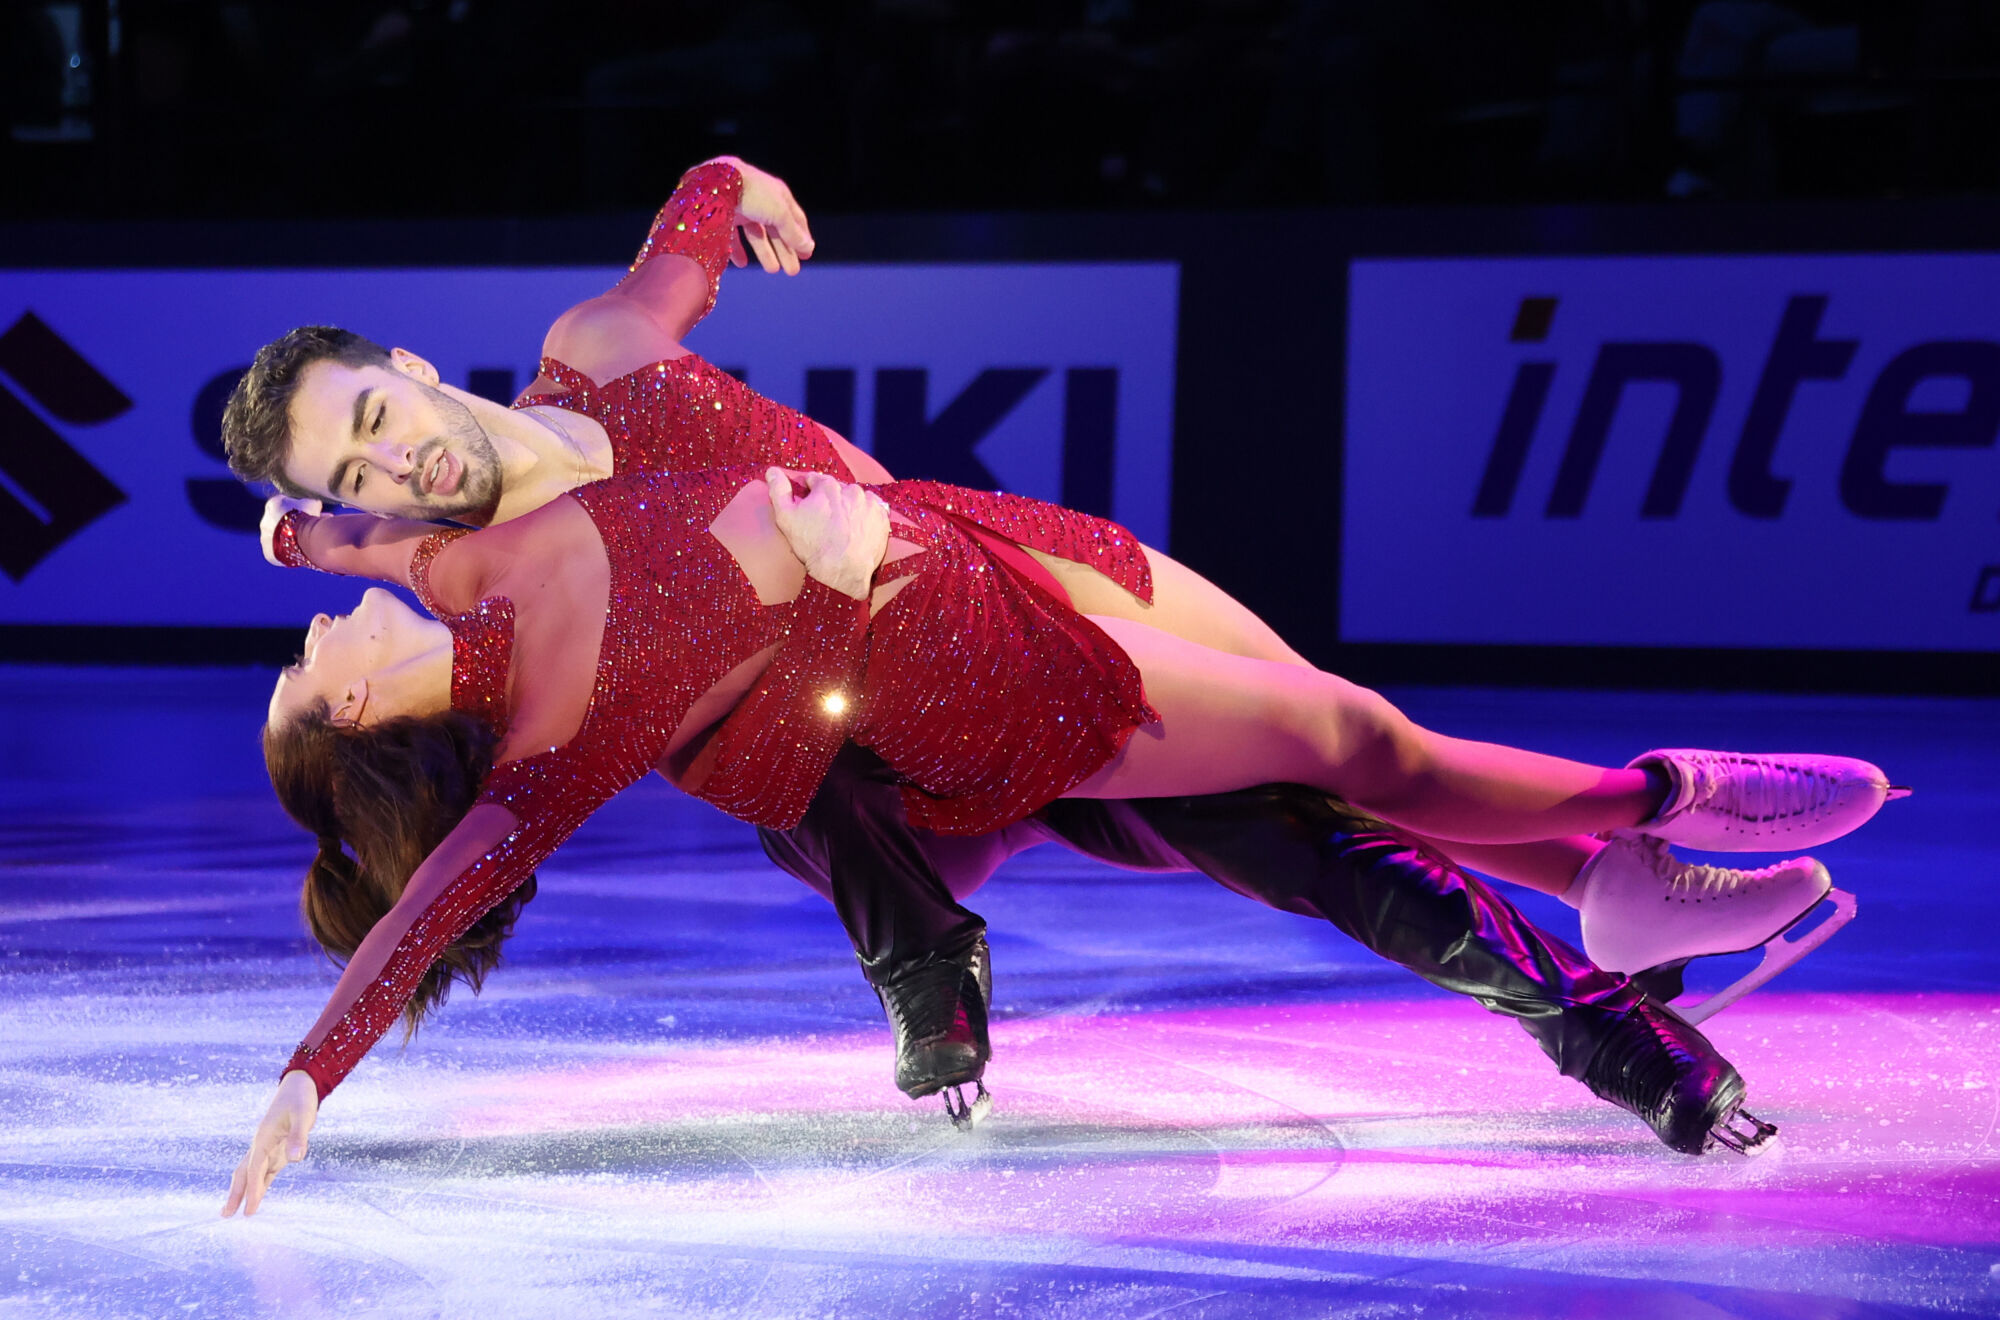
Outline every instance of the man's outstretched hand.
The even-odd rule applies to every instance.
[[[809,576],[855,599],[866,599],[870,594],[874,572],[886,556],[890,532],[889,512],[885,501],[862,486],[846,483],[824,473],[806,473],[807,495],[797,496],[789,473],[773,466],[766,474],[776,525],[806,569]]]
[[[738,268],[747,266],[746,242],[765,272],[797,275],[802,261],[810,258],[815,247],[805,215],[786,184],[779,178],[733,156],[722,156],[705,163],[723,162],[732,165],[742,177],[743,186],[731,239],[731,260]]]
[[[315,499],[298,499],[278,494],[267,499],[259,528],[260,545],[264,558],[273,565],[283,567],[274,550],[274,539],[278,525],[286,513],[297,509],[309,516],[319,516],[323,509],[322,501]]]

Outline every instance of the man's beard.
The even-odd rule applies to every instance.
[[[446,428],[446,436],[421,450],[416,457],[418,473],[425,470],[440,448],[448,443],[463,467],[460,487],[450,498],[451,503],[434,502],[425,505],[420,516],[429,519],[443,518],[478,526],[490,524],[502,495],[502,476],[496,450],[489,437],[465,404],[434,386],[423,385]]]

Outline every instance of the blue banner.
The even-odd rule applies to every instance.
[[[1360,260],[1350,266],[1341,609],[1344,640],[1395,642],[2000,651],[2000,255]]]

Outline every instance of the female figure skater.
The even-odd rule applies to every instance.
[[[388,520],[290,520],[280,530],[281,554],[335,571],[407,583],[444,623],[429,623],[378,591],[345,621],[316,621],[305,657],[278,682],[266,743],[330,727],[397,739],[456,710],[480,715],[498,740],[478,799],[417,865],[388,912],[360,937],[328,1007],[293,1057],[224,1209],[255,1205],[283,1162],[300,1154],[318,1103],[406,1007],[446,950],[509,895],[600,804],[653,769],[740,818],[781,828],[796,822],[838,747],[850,739],[872,749],[900,773],[911,818],[940,833],[976,834],[1006,825],[1058,797],[1145,797],[1214,792],[1275,780],[1312,784],[1430,836],[1498,844],[1638,827],[1666,840],[1744,848],[1825,841],[1865,822],[1888,792],[1879,770],[1857,760],[1655,753],[1619,770],[1439,736],[1412,724],[1381,697],[1318,671],[1223,650],[1252,616],[1187,570],[1155,579],[1149,555],[1117,525],[1029,500],[915,481],[878,486],[879,496],[814,475],[821,505],[799,507],[789,474],[736,468],[683,477],[644,473],[587,485],[509,523],[472,533]],[[400,786],[359,778],[326,786],[322,853],[346,814],[385,808]],[[873,527],[857,565],[852,538],[792,538],[802,515]],[[1716,1098],[1690,1150],[1739,1117],[1739,1079]]]

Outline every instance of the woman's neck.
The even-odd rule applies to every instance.
[[[394,665],[381,670],[374,679],[370,705],[380,703],[383,716],[438,714],[451,708],[453,667],[453,644],[450,632],[442,623],[430,622],[427,627],[427,645]]]

